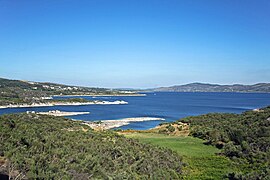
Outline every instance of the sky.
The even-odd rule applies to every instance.
[[[241,83],[250,84],[261,82],[270,82],[270,0],[264,0],[113,0],[56,0],[0,0],[0,77],[6,78],[46,82],[55,82],[73,85],[78,85],[96,87],[121,88],[144,88],[175,85],[196,82],[227,84]]]

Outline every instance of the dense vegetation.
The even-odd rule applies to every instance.
[[[21,177],[25,176],[31,179],[85,179],[90,178],[107,179],[111,178],[116,179],[132,179],[136,178],[143,179],[177,179],[181,178],[183,164],[180,156],[173,151],[138,142],[137,140],[129,139],[110,131],[99,132],[95,132],[86,125],[81,125],[80,122],[59,117],[31,114],[17,114],[0,116],[0,163],[8,164],[6,172],[2,169],[2,173],[8,173],[11,175]],[[4,156],[7,160],[3,162]]]
[[[201,138],[207,141],[206,144],[210,144],[215,146],[221,150],[221,154],[226,156],[237,162],[239,166],[245,167],[248,170],[241,172],[235,172],[228,174],[228,177],[232,179],[269,179],[270,175],[270,107],[269,107],[255,111],[247,111],[240,115],[234,114],[224,114],[216,113],[184,118],[179,121],[190,124],[190,130],[192,136]]]
[[[54,100],[56,99],[48,101],[47,99],[47,102],[59,102],[66,103],[70,102],[77,103],[81,103],[94,102],[83,98],[68,98],[66,99],[60,99]]]
[[[73,95],[71,94],[80,95],[88,95],[109,94],[109,95],[116,94],[121,94],[120,91],[101,88],[91,88],[87,87],[69,86],[65,85],[50,83],[46,83],[32,82],[15,80],[11,80],[0,78],[0,105],[18,104],[29,103],[27,104],[34,103],[41,103],[45,102],[43,97],[49,97],[53,95]]]

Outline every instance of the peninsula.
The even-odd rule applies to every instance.
[[[91,112],[68,112],[56,110],[52,110],[52,111],[45,112],[41,112],[29,111],[31,112],[27,111],[28,115],[30,113],[35,113],[43,115],[59,116],[72,116],[77,115],[88,114]]]
[[[74,102],[70,101],[62,102],[61,101],[57,102],[58,101],[54,102],[39,103],[25,104],[14,104],[4,105],[0,106],[0,109],[7,108],[19,108],[36,107],[40,107],[57,106],[72,106],[89,105],[113,105],[128,104],[128,102],[120,100],[121,101],[94,101],[78,102]]]
[[[145,96],[142,94],[137,93],[134,91],[127,91],[110,89],[102,88],[96,88],[76,86],[71,86],[59,84],[51,83],[45,83],[28,81],[16,80],[12,80],[0,78],[0,108],[25,107],[38,107],[60,105],[77,105],[100,104],[126,104],[126,102],[108,102],[104,101],[100,102],[89,102],[80,98],[73,98],[62,100],[57,99],[53,99],[54,96]]]
[[[152,121],[162,121],[166,120],[164,118],[148,117],[135,117],[133,118],[127,118],[115,120],[104,120],[92,122],[86,121],[83,124],[90,126],[92,129],[99,130],[104,130],[111,129],[119,127],[130,124],[131,122],[135,122]]]

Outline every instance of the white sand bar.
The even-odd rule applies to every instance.
[[[67,112],[56,110],[51,110],[53,111],[43,112],[37,112],[37,114],[47,115],[58,116],[72,116],[77,115],[88,114],[91,112]]]
[[[0,109],[7,108],[18,108],[35,107],[40,107],[57,106],[71,106],[88,105],[113,105],[128,104],[128,102],[120,100],[116,101],[100,101],[82,102],[58,102],[42,103],[24,104],[13,104],[2,106],[0,106]]]
[[[87,125],[94,129],[110,129],[119,127],[130,124],[131,122],[135,122],[152,121],[158,121],[165,120],[164,118],[148,117],[135,117],[133,118],[127,118],[116,120],[102,120],[98,122],[84,122],[83,124]]]

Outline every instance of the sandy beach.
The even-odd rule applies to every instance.
[[[42,103],[24,104],[9,104],[11,105],[0,106],[0,109],[7,108],[19,108],[36,107],[40,107],[57,106],[72,106],[89,105],[113,105],[128,104],[128,102],[119,100],[121,101],[100,101],[82,102],[60,102]]]
[[[94,129],[99,130],[103,130],[115,128],[130,124],[131,122],[135,122],[152,121],[161,121],[165,120],[164,118],[148,117],[135,117],[133,118],[127,118],[115,120],[104,120],[93,122],[91,122],[85,121],[83,124],[87,125]]]

